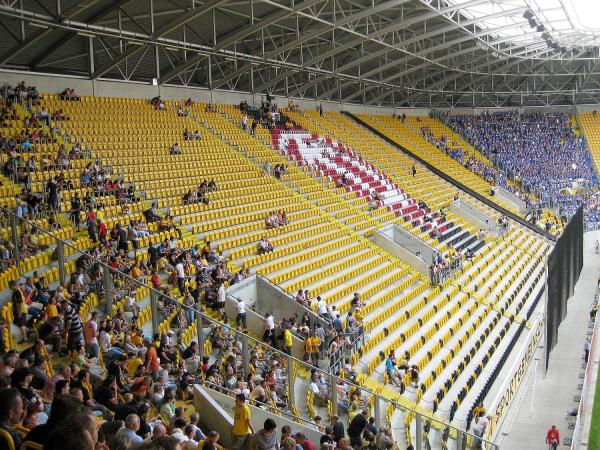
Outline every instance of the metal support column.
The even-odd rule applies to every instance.
[[[381,425],[381,398],[377,395],[375,395],[373,415],[375,419],[375,425],[376,425],[378,429]]]
[[[202,361],[204,354],[204,331],[203,333],[204,322],[203,318],[198,311],[196,314],[197,335],[198,351],[199,361]]]
[[[287,368],[288,378],[287,376],[288,384],[288,404],[292,405],[295,404],[294,379],[293,375],[294,361],[291,356],[287,356]]]
[[[242,335],[242,343],[243,365],[244,379],[248,379],[247,378],[249,374],[249,352],[248,339],[247,335]]]
[[[56,253],[58,262],[59,276],[59,280],[61,284],[66,284],[66,275],[65,260],[64,245],[63,241],[57,238],[56,241]]]
[[[415,444],[417,445],[414,445],[415,450],[421,450],[422,448],[422,419],[420,414],[416,414],[415,417],[416,430],[415,437]],[[410,430],[407,431],[410,432]]]
[[[105,267],[103,267],[103,283],[105,300],[106,308],[106,315],[112,316],[113,292],[113,284],[112,275],[110,271]]]
[[[337,416],[338,412],[337,389],[337,379],[332,375],[330,375],[329,384],[330,395],[330,399],[332,406],[332,414]]]
[[[463,446],[464,436],[463,432],[459,429],[457,429],[456,447],[458,450],[462,450]]]
[[[150,293],[150,299],[151,315],[152,331],[153,335],[158,333],[159,324],[158,321],[158,296],[159,296],[158,292],[151,288]]]
[[[20,262],[20,253],[19,244],[18,231],[17,233],[19,223],[18,218],[15,214],[10,214],[11,222],[11,229],[12,241],[14,248],[13,252],[16,262],[17,268],[19,268]]]
[[[93,74],[95,70],[95,63],[94,46],[93,37],[89,35],[88,40],[88,51],[89,73]]]

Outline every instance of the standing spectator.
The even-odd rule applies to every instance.
[[[251,412],[249,407],[246,403],[246,398],[244,394],[237,394],[236,396],[234,410],[234,422],[232,430],[233,439],[232,450],[247,450],[249,446],[247,441],[254,432],[250,419],[251,419]]]
[[[61,301],[61,305],[64,312],[64,323],[65,321],[64,329],[67,334],[68,332],[67,348],[70,350],[74,348],[83,341],[83,325],[74,305],[69,301],[63,297]]]
[[[236,307],[237,305],[237,314],[235,322],[237,327],[238,326],[239,326],[241,322],[244,332],[248,331],[247,330],[247,326],[246,307],[244,300],[240,299],[239,298]]]
[[[585,354],[584,357],[586,364],[588,361],[589,354],[591,343],[591,338],[588,336],[585,341],[584,344],[584,350]]]
[[[362,439],[361,437],[368,422],[369,411],[367,409],[363,409],[361,414],[358,414],[353,418],[348,427],[348,435],[350,439],[350,443],[352,447],[358,449],[362,448]]]
[[[477,421],[473,428],[473,433],[475,434],[476,438],[473,440],[472,449],[481,449],[482,447],[483,436],[484,436],[487,430],[491,416],[481,416]]]
[[[289,355],[291,355],[293,341],[291,332],[287,323],[283,327],[283,352]]]
[[[97,237],[96,233],[97,227],[97,218],[95,213],[92,207],[88,207],[88,212],[86,217],[88,233],[90,238],[93,243],[97,243]]]
[[[333,416],[331,421],[332,423],[333,436],[334,440],[339,447],[339,440],[345,437],[344,425],[343,423],[338,416]]]
[[[98,342],[97,338],[98,334],[98,326],[97,322],[98,312],[96,311],[92,311],[90,319],[85,325],[83,332],[87,352],[89,357],[93,358],[98,356]]]
[[[555,426],[557,425],[552,425],[550,429],[548,429],[546,438],[546,442],[549,446],[549,450],[555,450],[557,449],[559,444],[560,444],[560,434],[559,429]]]
[[[179,291],[182,296],[185,294],[185,285],[186,277],[185,270],[182,257],[180,257],[177,262],[176,266],[175,267],[177,274],[177,283]]]
[[[265,320],[265,329],[263,339],[265,342],[274,347],[275,347],[275,324],[273,316],[270,312],[267,312]]]

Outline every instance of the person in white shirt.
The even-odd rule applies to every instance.
[[[177,263],[175,267],[177,274],[177,284],[181,295],[183,296],[185,293],[185,284],[186,276],[184,267],[182,259],[180,258]]]
[[[188,438],[185,434],[184,431],[186,424],[186,423],[185,419],[181,418],[176,418],[173,424],[173,428],[170,436],[176,439],[181,443],[184,442],[188,440]]]
[[[237,306],[236,326],[239,326],[241,322],[244,331],[248,330],[247,329],[247,325],[246,306],[245,302],[241,299],[238,299]]]
[[[319,296],[317,298],[317,310],[319,315],[325,318],[327,318],[329,315],[327,306],[327,302]]]
[[[217,293],[216,305],[216,309],[220,312],[222,316],[225,314],[225,309],[226,295],[225,288],[222,282],[221,284],[220,282]]]
[[[136,434],[140,427],[140,417],[136,414],[129,414],[126,418],[125,423],[125,427],[118,430],[117,434],[126,436],[130,439],[133,444],[138,444],[143,442],[142,437]]]
[[[265,320],[265,332],[263,338],[264,341],[268,343],[272,346],[275,346],[275,332],[274,334],[275,324],[274,319],[271,313],[267,313]]]

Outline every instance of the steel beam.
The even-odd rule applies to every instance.
[[[167,23],[152,33],[151,38],[153,41],[160,38],[191,21],[203,14],[211,11],[229,0],[210,0],[200,7],[194,8],[176,19]],[[141,46],[131,47],[98,69],[94,74],[93,78],[97,79],[125,60],[144,50],[145,46]]]

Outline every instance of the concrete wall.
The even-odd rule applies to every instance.
[[[408,264],[422,274],[428,275],[428,262],[432,260],[432,254],[434,249],[426,243],[418,239],[396,225],[390,225],[381,228],[372,236],[371,240],[384,249]],[[421,252],[422,258],[417,257],[415,252]]]
[[[232,442],[231,430],[233,426],[233,407],[229,410],[224,409],[219,402],[214,399],[207,390],[200,386],[194,386],[194,405],[197,411],[202,411],[201,418],[201,422],[210,430],[218,431],[220,434],[220,443],[226,448],[231,448]]]
[[[472,223],[478,227],[487,231],[494,236],[498,236],[498,229],[494,218],[486,214],[480,210],[464,202],[458,200],[452,202],[449,207],[450,211]]]
[[[238,104],[244,100],[253,105],[259,105],[264,94],[218,90],[213,90],[197,87],[184,87],[173,85],[154,86],[147,83],[106,80],[102,79],[96,81],[81,77],[5,70],[0,70],[0,86],[6,83],[15,85],[24,80],[26,84],[36,86],[40,93],[57,93],[68,87],[74,88],[79,95],[119,97],[145,98],[149,99],[160,94],[164,99],[179,100],[191,98],[195,101],[231,104]],[[298,104],[304,109],[316,109],[320,103],[325,111],[340,111],[344,110],[364,114],[384,114],[391,115],[394,111],[397,113],[402,110],[386,107],[367,106],[354,104],[344,104],[337,102],[319,101],[308,99],[293,98],[294,102]],[[287,106],[289,98],[276,96],[275,102],[281,107]],[[408,109],[402,109],[408,114],[415,114],[414,110]],[[430,110],[419,110],[425,111],[426,115]]]
[[[495,195],[503,201],[509,204],[513,207],[519,211],[519,213],[524,214],[527,210],[526,203],[511,192],[500,186],[494,186]]]
[[[259,310],[264,312],[271,311],[276,318],[289,317],[295,313],[301,318],[307,312],[311,319],[311,323],[318,321],[325,323],[313,310],[306,308],[294,300],[290,294],[278,286],[273,284],[266,278],[260,276],[256,276],[257,296],[257,306]]]
[[[233,321],[237,315],[237,298],[241,299],[247,304],[247,319],[249,331],[257,336],[262,337],[264,332],[264,316],[255,312],[250,308],[255,308],[263,314],[271,311],[277,323],[284,317],[289,317],[295,312],[301,317],[305,311],[309,311],[312,317],[312,322],[319,319],[315,313],[304,308],[296,302],[282,289],[269,283],[266,279],[254,275],[226,289],[228,296],[226,304],[226,313]],[[303,355],[303,341],[293,335],[292,356],[301,359]]]
[[[283,416],[279,416],[270,412],[254,406],[249,405],[251,412],[251,421],[253,428],[257,431],[263,427],[264,421],[268,418],[273,419],[278,426],[277,433],[279,438],[282,425],[289,425],[293,431],[302,431],[307,437],[310,440],[318,446],[319,440],[322,434],[313,427],[298,424],[290,418]],[[196,386],[194,390],[204,391],[205,394],[213,398],[216,404],[224,411],[232,417],[235,404],[234,398],[222,393],[200,386]],[[213,428],[225,435],[227,428]],[[206,410],[198,409],[200,405],[195,403],[197,410],[202,411],[208,411]],[[202,420],[205,415],[211,415],[207,413],[201,414]],[[195,402],[197,396],[195,394]],[[230,425],[229,430],[232,430]]]

